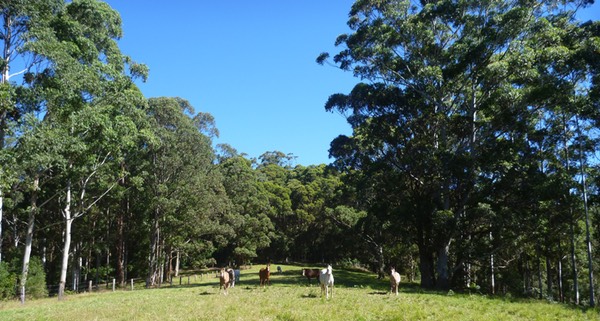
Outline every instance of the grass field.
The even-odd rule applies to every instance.
[[[301,267],[282,265],[282,274],[272,273],[271,286],[263,289],[258,287],[258,266],[242,271],[240,282],[225,296],[219,291],[218,280],[213,274],[202,277],[190,278],[191,284],[187,285],[187,277],[183,278],[184,285],[164,286],[158,289],[148,289],[122,290],[68,295],[65,300],[59,302],[56,298],[28,301],[24,306],[15,301],[0,302],[0,320],[228,320],[487,320],[600,320],[600,310],[585,310],[560,304],[531,300],[509,299],[497,297],[491,298],[480,295],[438,293],[421,291],[415,284],[401,283],[401,293],[397,296],[388,294],[388,280],[376,280],[375,274],[353,271],[334,269],[335,284],[334,297],[328,300],[320,296],[320,289],[313,278],[311,286],[301,275]],[[179,278],[174,283],[179,284]]]

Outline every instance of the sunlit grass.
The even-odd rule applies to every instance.
[[[421,291],[416,285],[401,284],[401,293],[397,296],[388,294],[388,280],[379,280],[372,274],[361,272],[334,269],[336,284],[333,299],[327,300],[321,297],[320,289],[312,279],[312,286],[300,275],[301,267],[282,265],[283,274],[272,273],[271,286],[264,288],[258,287],[258,266],[242,271],[241,280],[226,296],[219,291],[218,280],[213,274],[199,278],[190,277],[191,284],[187,286],[187,278],[182,278],[184,285],[179,286],[179,279],[174,280],[174,286],[166,285],[159,289],[120,290],[113,292],[69,295],[61,303],[55,298],[29,301],[23,306],[14,301],[0,302],[0,320],[462,320],[600,320],[599,310],[583,310],[563,305],[531,300],[505,300],[501,298],[490,298],[479,295],[437,293]]]

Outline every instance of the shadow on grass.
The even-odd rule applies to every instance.
[[[373,292],[370,292],[369,295],[385,295],[389,294],[389,292],[377,291]]]

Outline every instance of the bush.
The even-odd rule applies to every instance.
[[[15,287],[17,278],[15,274],[10,272],[8,266],[5,262],[0,262],[0,299],[4,300],[5,299],[9,299],[14,298],[16,294],[15,291]]]
[[[340,268],[349,269],[365,269],[365,268],[361,262],[357,259],[344,258],[337,262],[337,264]]]
[[[44,269],[41,260],[37,257],[31,257],[29,265],[29,271],[26,286],[26,294],[28,298],[43,298],[48,296],[48,292],[46,284],[46,277]]]

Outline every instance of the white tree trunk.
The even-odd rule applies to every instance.
[[[31,199],[31,205],[29,215],[26,239],[24,255],[23,259],[22,272],[20,283],[21,299],[21,303],[24,304],[25,302],[26,283],[28,275],[30,258],[31,254],[33,234],[34,228],[35,219],[37,208],[37,195],[39,187],[39,177],[35,177],[33,184],[33,189]]]
[[[571,245],[570,243],[571,251],[571,259],[573,283],[573,299],[575,304],[579,306],[580,300],[579,288],[578,281],[578,272],[576,255],[575,250],[575,237],[573,217],[573,211],[574,210],[570,209],[571,214],[570,231],[570,237]]]
[[[595,292],[594,287],[593,264],[592,246],[591,242],[590,229],[590,220],[588,203],[587,190],[586,178],[585,163],[583,156],[584,150],[583,152],[582,141],[580,138],[579,143],[579,149],[580,151],[579,156],[581,180],[582,189],[583,193],[583,197],[585,216],[586,238],[586,247],[588,259],[588,269],[589,291],[589,304],[591,308],[595,307]],[[577,131],[581,136],[581,132],[578,118],[576,118],[576,123]]]
[[[71,238],[71,230],[73,219],[71,215],[71,185],[70,180],[67,184],[67,188],[66,203],[63,214],[65,219],[65,235],[63,253],[62,264],[60,278],[58,297],[59,301],[63,299],[65,289],[69,255]]]
[[[494,254],[491,254],[490,257],[490,268],[491,276],[490,274],[491,280],[490,288],[491,294],[495,294],[495,287],[496,289],[495,280],[495,273],[494,258]],[[493,235],[491,231],[490,233],[490,242],[494,241],[493,240]]]
[[[152,230],[152,235],[150,245],[150,250],[148,262],[148,274],[146,282],[146,287],[150,287],[156,285],[158,275],[159,255],[160,229],[159,219],[160,215],[159,209],[155,209]]]
[[[180,258],[180,252],[178,249],[176,252],[176,258],[175,271],[175,275],[176,277],[179,276],[179,272]]]

